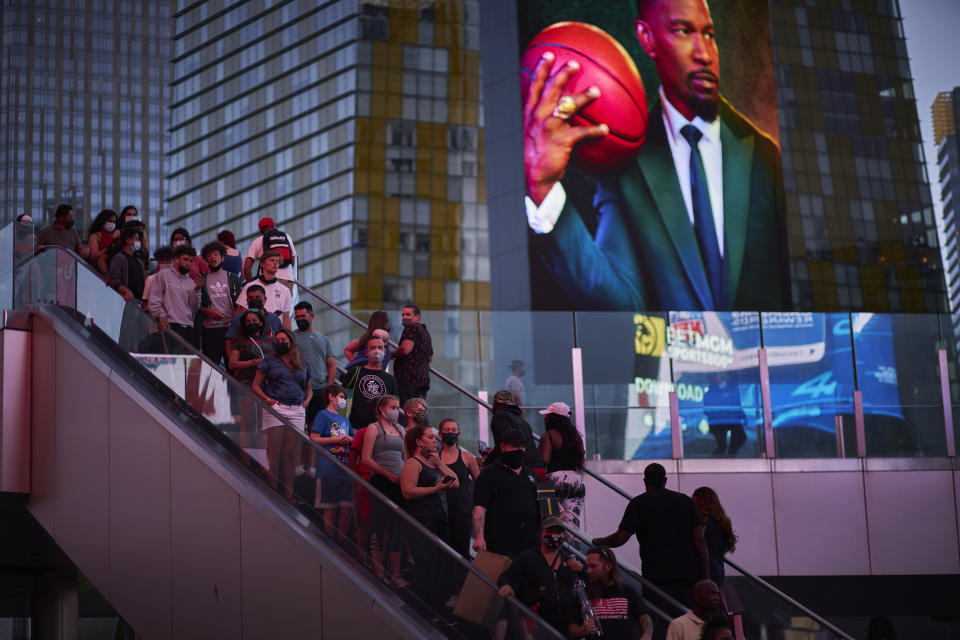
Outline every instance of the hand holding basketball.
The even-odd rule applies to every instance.
[[[527,94],[524,110],[524,153],[527,194],[539,206],[553,185],[561,179],[568,164],[574,147],[581,140],[603,137],[609,130],[606,124],[592,125],[574,125],[569,122],[570,113],[563,117],[555,112],[568,81],[579,69],[579,64],[572,60],[551,73],[555,57],[549,50],[540,59],[534,72]],[[570,96],[574,104],[574,113],[600,95],[599,88],[592,86],[586,90]]]

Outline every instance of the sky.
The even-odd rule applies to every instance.
[[[914,80],[914,87],[933,199],[939,220],[940,204],[940,193],[930,106],[938,93],[960,85],[960,39],[957,34],[960,23],[960,0],[900,0],[900,6],[911,69]]]

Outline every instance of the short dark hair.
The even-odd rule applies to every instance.
[[[713,632],[715,631],[724,629],[730,631],[731,629],[728,621],[726,617],[722,615],[717,615],[706,620],[703,625],[700,638],[703,640],[711,640]]]
[[[279,251],[271,250],[267,250],[261,255],[260,260],[262,262],[270,258],[276,257],[282,261],[282,256]]]
[[[636,0],[637,19],[647,21],[650,9],[656,4],[657,0]]]
[[[155,250],[154,254],[154,258],[159,262],[168,262],[172,261],[173,257],[173,249],[169,246],[161,246]]]
[[[402,307],[404,308],[408,308],[412,310],[416,316],[420,316],[421,315],[421,311],[419,307],[414,304],[410,303],[411,304],[406,304]]]
[[[174,259],[184,255],[196,256],[196,250],[189,244],[183,244],[181,245],[177,246],[173,249],[173,253]]]
[[[69,212],[73,210],[73,206],[62,202],[56,209],[54,213],[54,218],[59,219],[64,217],[69,214]]]
[[[258,291],[266,295],[265,288],[258,284],[251,284],[247,289],[247,294]]]
[[[182,235],[186,241],[187,245],[191,243],[191,237],[189,233],[186,229],[182,227],[178,227],[171,232],[170,241],[172,245],[174,236],[178,235]]]
[[[524,446],[526,443],[526,439],[523,432],[517,429],[508,429],[500,436],[500,445],[517,445]]]
[[[644,480],[652,486],[659,487],[665,486],[666,482],[666,469],[658,463],[651,463],[645,467],[644,474]]]
[[[294,307],[294,311],[298,310],[303,309],[312,314],[313,312],[313,308],[312,304],[308,301],[299,301]]]
[[[331,398],[345,393],[345,389],[337,384],[328,384],[319,391],[319,395],[321,404],[325,409],[329,403]]]
[[[221,257],[225,257],[226,253],[226,246],[222,242],[216,241],[212,241],[203,246],[201,252],[201,256],[205,257],[209,254],[213,252],[220,252]]]
[[[446,424],[451,423],[458,425],[458,432],[459,430],[459,424],[455,418],[448,417],[443,419],[439,422],[438,433]]]
[[[137,228],[132,226],[126,225],[121,231],[120,236],[121,240],[125,243],[129,238],[134,237],[139,237],[140,232]]]

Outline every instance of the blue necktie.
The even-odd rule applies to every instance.
[[[723,308],[723,262],[720,253],[715,224],[707,181],[702,159],[698,145],[703,133],[693,125],[688,124],[681,128],[680,133],[691,146],[690,164],[689,168],[694,227],[704,266],[710,286],[714,303],[713,309]]]

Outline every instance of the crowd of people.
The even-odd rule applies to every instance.
[[[56,244],[86,259],[125,300],[137,302],[156,324],[156,336],[172,332],[226,370],[271,410],[259,412],[249,399],[240,411],[265,432],[269,482],[293,503],[297,475],[314,475],[313,507],[322,514],[321,526],[328,536],[358,551],[378,578],[400,590],[415,582],[419,595],[439,608],[452,607],[455,599],[431,555],[436,551],[432,540],[403,525],[397,507],[468,560],[472,552],[495,552],[513,561],[498,579],[501,597],[514,596],[567,636],[580,637],[653,638],[654,626],[643,596],[622,582],[613,550],[635,536],[640,546],[643,575],[666,595],[690,610],[670,623],[665,636],[669,640],[733,638],[722,593],[725,554],[734,551],[737,538],[714,489],[700,486],[691,497],[666,489],[666,469],[655,462],[644,469],[645,492],[631,500],[616,531],[583,550],[569,531],[582,528],[585,448],[567,404],[559,401],[542,410],[544,434],[537,439],[521,405],[523,362],[511,362],[511,386],[494,394],[490,431],[494,447],[475,455],[460,445],[460,425],[450,416],[434,421],[426,405],[433,342],[413,303],[402,308],[403,330],[395,348],[389,343],[390,320],[384,311],[372,313],[365,333],[345,346],[346,372],[339,377],[332,342],[314,327],[314,310],[309,302],[292,303],[294,242],[267,217],[259,221],[260,232],[244,258],[231,231],[224,230],[197,252],[186,229],[174,229],[169,244],[153,250],[156,267],[148,273],[150,239],[135,207],[102,211],[88,227],[85,244],[74,229],[74,212],[68,204],[59,206],[52,224],[35,235],[37,249]],[[285,421],[306,432],[329,456],[301,450],[301,435],[283,426]],[[378,491],[377,498],[351,478],[348,467]],[[571,549],[582,550],[583,562],[570,554]],[[18,224],[33,224],[28,216],[20,216]],[[175,353],[177,340],[164,348]]]

